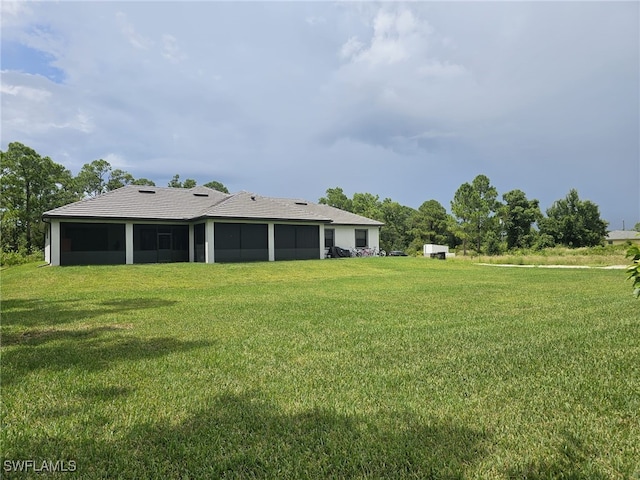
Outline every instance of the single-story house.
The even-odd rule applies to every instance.
[[[129,185],[92,198],[86,199],[45,212],[42,219],[50,225],[45,235],[45,260],[52,265],[127,264],[169,262],[235,262],[325,258],[327,249],[334,246],[350,249],[361,247],[379,248],[380,229],[383,223],[332,207],[303,200],[266,197],[243,191],[235,194],[227,194],[205,187],[186,189]]]
[[[608,233],[606,237],[606,243],[609,245],[623,245],[629,243],[633,243],[640,244],[640,232],[633,230],[615,230]]]

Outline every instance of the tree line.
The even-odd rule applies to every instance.
[[[146,178],[135,178],[128,172],[111,166],[106,160],[100,159],[84,164],[76,177],[62,165],[55,163],[51,158],[42,156],[33,149],[18,142],[8,144],[7,151],[0,151],[0,231],[1,251],[6,252],[19,252],[26,254],[43,249],[45,228],[41,217],[44,212],[84,198],[91,198],[127,185],[140,185],[155,186],[154,182]],[[192,179],[181,180],[177,173],[167,185],[176,188],[192,188],[196,186],[196,181]],[[218,181],[212,181],[203,185],[229,194],[226,187]]]
[[[503,194],[500,202],[497,190],[486,175],[477,175],[471,183],[467,182],[459,187],[450,203],[452,213],[448,214],[444,206],[434,199],[427,200],[416,209],[401,205],[389,198],[380,200],[378,195],[367,193],[356,193],[349,199],[341,187],[329,188],[319,202],[386,223],[380,234],[381,248],[388,250],[406,250],[413,253],[421,251],[424,244],[440,244],[455,248],[460,247],[465,255],[470,251],[491,255],[496,255],[520,249],[531,249],[538,250],[559,245],[575,248],[600,245],[605,241],[608,223],[600,218],[599,207],[591,201],[580,199],[577,190],[571,189],[565,198],[556,200],[543,216],[537,199],[528,199],[523,191],[515,189]]]
[[[485,175],[478,175],[473,181],[461,184],[450,204],[451,214],[436,200],[427,200],[416,209],[402,205],[393,200],[369,193],[356,193],[349,199],[341,187],[329,188],[319,202],[383,222],[380,241],[382,249],[419,252],[426,243],[443,244],[453,248],[461,248],[464,254],[470,251],[491,255],[517,249],[539,249],[559,245],[571,247],[593,246],[602,244],[607,232],[607,222],[601,219],[598,206],[588,200],[581,200],[576,189],[571,189],[565,198],[558,200],[542,215],[538,200],[530,199],[520,190],[511,190],[498,199],[498,192]],[[127,185],[142,185],[155,186],[154,181],[144,178],[135,178],[128,172],[113,167],[103,158],[84,164],[76,177],[63,166],[20,143],[14,142],[9,144],[6,152],[0,151],[0,238],[2,251],[31,253],[44,247],[44,227],[41,216],[43,212],[85,198],[90,198]],[[191,188],[196,186],[196,181],[188,178],[182,181],[177,173],[169,182],[167,186],[178,188]],[[228,189],[219,181],[212,181],[203,185],[227,193]]]

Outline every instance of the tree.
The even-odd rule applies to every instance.
[[[326,197],[322,197],[319,199],[319,203],[331,206],[345,211],[352,212],[353,210],[353,205],[352,201],[344,194],[343,189],[339,187],[329,188],[326,191]]]
[[[429,200],[422,203],[418,209],[414,211],[410,221],[411,249],[420,250],[424,244],[448,244],[449,231],[448,233],[449,217],[445,209],[437,200]]]
[[[196,187],[197,182],[193,179],[187,179],[183,182],[182,183],[179,179],[180,177],[177,173],[168,184],[169,187],[176,188],[183,188],[187,189]]]
[[[539,221],[540,233],[551,236],[557,244],[561,244],[572,248],[601,245],[606,237],[608,223],[601,219],[598,206],[589,200],[581,201],[577,191],[572,188],[565,198],[557,201],[547,210],[547,217]]]
[[[89,197],[94,197],[100,195],[106,191],[110,173],[111,173],[111,165],[106,161],[102,159],[98,159],[88,163],[84,164],[76,178],[79,190]]]
[[[471,221],[473,216],[475,200],[474,199],[474,191],[472,187],[469,183],[463,183],[454,194],[454,198],[451,202],[451,208],[453,213],[457,220],[455,224],[455,234],[461,238],[463,243],[463,253],[466,257],[467,251],[467,244],[468,240],[471,236],[471,231],[473,228]]]
[[[41,217],[43,212],[79,199],[71,173],[63,166],[55,163],[48,157],[42,157],[31,148],[17,142],[11,142],[6,152],[0,152],[1,175],[0,180],[0,204],[2,247],[5,251],[11,250],[17,251],[23,248],[28,251],[44,247],[44,229]]]
[[[79,190],[89,197],[94,197],[113,190],[132,184],[148,184],[137,182],[130,173],[120,169],[113,169],[110,163],[103,159],[99,159],[83,165],[76,178],[76,182]]]
[[[455,233],[462,238],[463,242],[464,255],[466,255],[467,247],[467,241],[471,240],[475,245],[478,252],[480,252],[485,233],[495,227],[495,220],[492,215],[498,209],[497,190],[490,183],[489,178],[484,175],[477,175],[471,184],[467,183],[461,185],[455,194],[451,206],[453,214],[457,217],[458,221]]]
[[[397,202],[393,201],[389,198],[385,198],[379,206],[381,216],[380,220],[386,225],[381,229],[380,238],[381,248],[388,251],[393,250],[404,250],[410,241],[411,221],[415,211],[414,209],[402,205]]]
[[[525,193],[517,189],[506,193],[502,197],[505,202],[500,212],[504,230],[506,234],[507,249],[520,248],[526,248],[532,245],[534,237],[532,233],[532,225],[542,218],[538,200],[527,200]]]
[[[125,186],[131,184],[135,181],[134,177],[131,174],[120,169],[116,169],[110,172],[109,179],[106,185],[106,190],[111,191]]]
[[[482,243],[486,240],[484,237],[487,233],[496,227],[496,218],[493,214],[499,209],[499,203],[496,199],[498,194],[496,188],[491,185],[488,177],[484,175],[478,175],[473,179],[472,186],[476,194],[475,198],[477,202],[475,210],[472,219],[474,223],[477,251],[480,252]]]
[[[169,181],[168,186],[168,187],[175,188],[182,188],[182,182],[180,182],[179,178],[179,174],[177,174]]]
[[[380,221],[382,221],[382,216],[381,203],[379,200],[379,196],[369,193],[354,193],[351,203],[352,203],[352,213]]]
[[[139,178],[131,182],[132,185],[149,186],[156,186],[154,181],[144,178]]]
[[[229,191],[226,186],[224,186],[221,182],[215,181],[211,181],[203,185],[206,187],[219,191],[223,193],[229,194]]]

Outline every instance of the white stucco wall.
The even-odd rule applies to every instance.
[[[51,239],[50,241],[51,236],[50,234],[51,228],[50,224],[44,224],[46,225],[45,230],[45,241],[44,252],[45,262],[50,264],[51,262]]]
[[[369,227],[346,225],[326,225],[325,229],[335,229],[335,246],[347,249],[355,249],[355,230],[365,229],[368,230],[367,241],[369,248],[379,248],[379,227]]]

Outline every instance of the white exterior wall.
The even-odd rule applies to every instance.
[[[335,229],[335,235],[334,240],[335,246],[346,249],[355,249],[355,230],[368,230],[367,241],[368,239],[368,248],[379,248],[379,235],[380,231],[379,227],[354,226],[350,225],[332,225],[330,224],[325,226],[325,229]],[[324,243],[324,233],[323,235],[322,244]]]
[[[50,235],[51,231],[51,225],[46,223],[45,238],[44,255],[46,263],[50,263],[51,253]]]
[[[369,232],[368,233],[368,238],[369,248],[374,248],[378,249],[380,248],[379,244],[380,228],[378,227],[372,227],[368,228]],[[355,230],[354,232],[354,237],[355,235]]]

